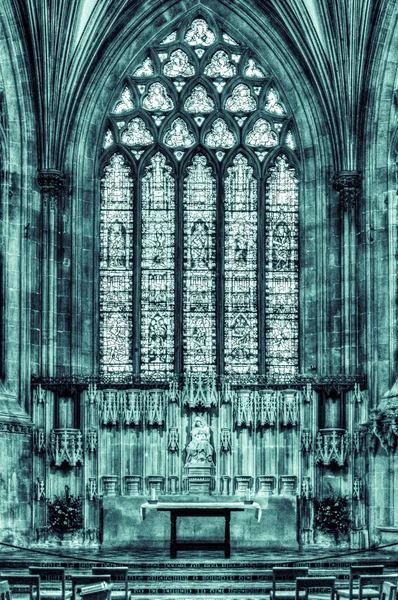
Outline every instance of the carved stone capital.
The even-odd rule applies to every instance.
[[[350,171],[342,171],[334,177],[334,187],[339,194],[340,204],[343,211],[348,211],[356,206],[361,186],[361,174],[356,171]]]
[[[57,206],[65,185],[65,176],[61,171],[54,169],[44,169],[38,172],[38,183],[41,189],[43,201],[43,205],[45,206],[49,205],[52,210]]]

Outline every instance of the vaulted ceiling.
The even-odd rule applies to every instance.
[[[254,0],[251,5],[239,0],[233,3],[234,11],[251,12],[256,19],[262,16],[272,29],[267,32],[287,48],[300,64],[317,96],[319,104],[327,114],[336,170],[358,168],[358,141],[364,136],[364,112],[369,102],[370,81],[375,82],[384,67],[385,49],[398,34],[397,20],[398,6],[395,0]],[[118,51],[127,44],[136,26],[141,26],[137,14],[145,8],[146,16],[170,9],[171,2],[128,0],[23,0],[8,0],[8,4],[0,16],[9,35],[23,44],[31,94],[36,103],[41,168],[62,168],[62,153],[63,143],[83,90],[95,69],[110,69]],[[202,1],[216,13],[218,5],[225,4],[222,0]],[[181,1],[181,13],[194,5]]]

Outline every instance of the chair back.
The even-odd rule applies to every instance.
[[[61,590],[62,600],[65,600],[65,569],[60,567],[47,567],[29,566],[29,573],[33,575],[40,575],[40,582],[47,581],[60,581],[61,585]]]
[[[71,578],[72,592],[72,596],[71,600],[75,600],[77,593],[80,593],[80,588],[90,585],[100,583],[107,583],[111,590],[110,585],[111,580],[110,575],[91,575],[72,575]]]
[[[272,571],[272,585],[271,600],[276,600],[277,590],[281,589],[281,594],[278,594],[278,598],[283,597],[283,590],[285,586],[281,585],[279,588],[278,584],[283,584],[283,582],[295,582],[297,577],[304,577],[308,576],[308,567],[274,567]]]
[[[389,582],[396,586],[398,583],[398,573],[387,573],[389,574],[373,575],[363,575],[359,577],[359,585],[358,600],[363,600],[364,597],[368,598],[373,597],[379,599],[381,595],[382,587],[385,582]],[[374,596],[369,594],[369,590],[374,590]]]
[[[8,581],[4,580],[5,581],[0,581],[0,600],[11,600],[11,594]]]
[[[112,582],[123,582],[124,584],[125,596],[125,600],[128,600],[128,567],[92,567],[92,575],[110,575]]]
[[[79,590],[79,597],[83,600],[110,600],[110,585],[104,581],[100,583],[96,583],[92,585],[84,586]]]
[[[34,575],[6,574],[0,574],[0,579],[7,580],[11,590],[13,586],[24,586],[29,587],[29,596],[30,600],[33,600],[33,588],[37,589],[36,590],[36,600],[40,600],[40,575]]]
[[[360,576],[369,575],[378,575],[382,574],[384,569],[384,565],[378,564],[359,564],[350,566],[349,589],[349,600],[352,600],[354,584],[354,581],[358,580]]]
[[[397,600],[397,586],[392,583],[388,581],[384,581],[382,587],[381,593],[380,600]]]
[[[296,581],[295,596],[295,600],[299,600],[300,591],[305,591],[305,597],[308,598],[308,594],[310,590],[316,590],[317,593],[322,593],[323,597],[327,600],[327,595],[324,596],[326,590],[330,590],[330,600],[333,600],[334,594],[335,585],[336,577],[297,577]]]

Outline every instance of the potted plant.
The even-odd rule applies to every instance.
[[[54,496],[53,500],[48,500],[47,503],[49,522],[50,527],[59,534],[61,538],[66,539],[69,533],[71,538],[74,531],[81,529],[83,525],[82,504],[82,500],[80,496],[75,496],[71,494],[68,486],[65,486],[65,494],[62,496]]]
[[[344,497],[339,495],[331,495],[319,500],[315,500],[315,515],[314,526],[316,530],[334,535],[335,541],[337,544],[341,535],[347,535],[349,531],[351,521],[350,518],[350,509],[348,497]]]

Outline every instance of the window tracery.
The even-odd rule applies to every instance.
[[[215,104],[212,98],[208,94],[206,90],[203,85],[196,85],[193,89],[190,95],[186,100],[184,104],[184,108],[188,113],[197,114],[195,113],[204,114],[208,114],[212,112],[215,108]]]
[[[236,74],[236,68],[230,60],[228,55],[224,50],[219,50],[213,55],[209,64],[205,67],[204,74],[212,78],[230,78]]]
[[[116,104],[114,108],[114,113],[121,113],[129,111],[134,109],[134,103],[132,98],[130,89],[127,87],[125,87],[121,94],[120,100]]]
[[[173,148],[180,147],[184,148],[188,148],[195,144],[195,138],[193,134],[189,132],[188,127],[185,121],[181,118],[176,118],[172,123],[170,129],[166,133],[163,140],[166,146]]]
[[[218,118],[212,123],[211,130],[205,135],[205,144],[210,148],[232,148],[235,143],[235,138],[233,134],[229,129],[227,124],[222,118]]]
[[[170,61],[164,64],[164,74],[170,77],[189,77],[194,75],[195,71],[193,65],[189,63],[188,55],[179,48],[170,54]]]
[[[121,140],[124,143],[128,146],[136,146],[134,145],[145,146],[150,145],[153,141],[153,136],[146,126],[145,123],[141,118],[138,117],[133,119],[129,122],[126,130],[122,133]]]
[[[275,83],[269,88],[266,71],[250,50],[201,16],[163,38],[155,53],[151,49],[134,70],[113,105],[104,134],[103,151],[106,157],[101,186],[100,326],[101,370],[107,373],[134,371],[133,365],[139,364],[139,373],[163,378],[176,372],[239,375],[271,372],[291,374],[298,371],[298,180],[290,155],[297,154],[296,130]],[[133,248],[137,248],[139,266],[133,270]]]
[[[172,100],[168,94],[165,86],[158,82],[157,82],[150,85],[148,89],[148,94],[144,97],[142,102],[143,108],[149,111],[161,111],[163,112],[172,110],[174,108],[174,104]]]

